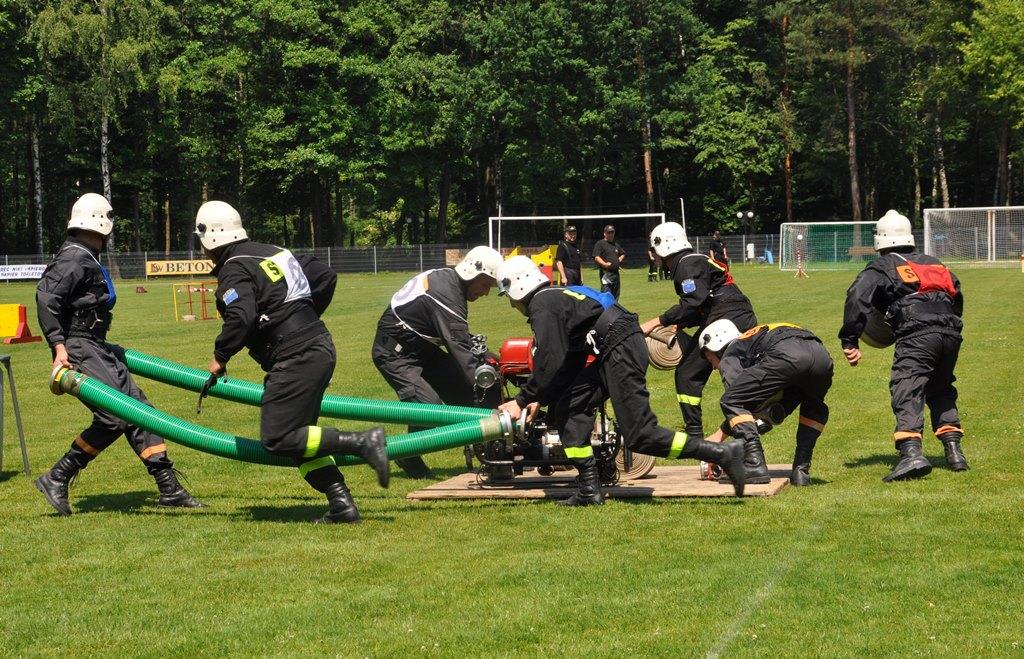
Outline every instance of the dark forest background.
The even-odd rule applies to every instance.
[[[781,221],[870,220],[894,206],[918,222],[924,207],[1005,205],[1019,200],[1024,190],[1024,3],[1019,0],[819,0],[807,2],[680,1],[234,0],[0,0],[0,252],[47,253],[60,242],[71,203],[86,190],[109,195],[116,209],[116,250],[187,249],[195,211],[204,199],[224,199],[239,208],[253,237],[299,246],[479,241],[490,214],[608,213],[656,210],[676,215],[683,196],[690,231],[774,231]],[[738,221],[736,211],[753,211],[754,219]]]

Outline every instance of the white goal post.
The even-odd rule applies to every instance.
[[[537,221],[561,221],[563,226],[588,220],[602,220],[648,219],[653,218],[663,224],[666,220],[665,213],[636,213],[633,214],[581,215],[517,216],[492,216],[488,218],[488,245],[500,252],[502,241],[501,222]],[[553,242],[554,242],[562,238],[558,235]]]
[[[873,242],[875,221],[851,222],[823,222],[783,223],[780,228],[779,245],[779,267],[784,271],[842,270],[862,268],[865,262],[875,257]]]
[[[933,208],[924,210],[924,232],[923,251],[948,264],[958,264],[997,267],[1016,266],[1024,255],[1024,206],[1004,207]]]

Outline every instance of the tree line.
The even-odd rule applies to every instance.
[[[238,207],[254,237],[300,246],[479,241],[489,214],[675,212],[683,196],[690,231],[773,231],[782,221],[871,220],[893,206],[919,221],[922,207],[1006,205],[1021,197],[1024,114],[1024,4],[1017,0],[815,0],[792,2],[697,0],[532,0],[0,0],[0,252],[47,252],[60,243],[71,203],[80,193],[97,190],[111,199],[117,214],[114,244],[118,250],[187,249],[196,208],[206,199],[224,199]]]

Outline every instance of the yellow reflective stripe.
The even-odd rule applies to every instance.
[[[747,413],[742,415],[738,415],[729,420],[730,428],[734,428],[738,425],[745,423],[755,423],[755,418]]]
[[[315,426],[309,426],[307,430],[307,436],[306,445],[303,457],[306,458],[311,458],[316,455],[320,447],[322,435],[322,428]]]
[[[685,394],[677,394],[677,398],[678,402],[694,406],[699,406],[702,400],[701,396],[693,396]]]
[[[588,445],[581,447],[573,447],[565,446],[564,450],[567,458],[572,459],[585,459],[594,455],[592,446]]]
[[[563,293],[578,300],[583,300],[587,297],[582,294],[573,291],[567,290],[563,290]]]
[[[277,263],[272,259],[275,257],[270,257],[260,262],[260,266],[271,281],[275,283],[285,276]],[[285,252],[280,252],[274,256],[277,257]]]
[[[779,328],[786,327],[798,329],[803,329],[797,325],[790,323],[782,322],[780,323],[770,323],[765,326],[770,330],[773,330]]]
[[[304,477],[311,472],[326,467],[335,466],[335,462],[333,456],[325,456],[320,458],[300,464],[298,468],[299,468],[300,475]]]
[[[687,440],[685,433],[679,432],[675,432],[672,443],[669,451],[667,457],[672,459],[679,458]]]
[[[723,266],[713,259],[707,256],[709,264],[723,272],[727,271],[726,270]]]

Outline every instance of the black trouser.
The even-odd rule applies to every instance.
[[[580,270],[563,267],[565,274],[565,281],[562,286],[575,286],[582,285],[581,273]]]
[[[378,328],[371,353],[373,363],[401,400],[407,402],[418,402],[439,405],[447,404],[473,406],[473,389],[466,383],[465,376],[460,366],[449,354],[426,342],[419,342],[415,345],[402,345]],[[426,467],[425,461],[419,456],[396,461],[409,475],[418,476]],[[407,431],[415,432],[424,428],[410,425]]]
[[[954,373],[962,340],[959,335],[936,332],[930,332],[899,339],[896,344],[890,382],[891,404],[896,417],[895,440],[920,439],[923,431],[925,405],[929,407],[933,431],[938,435],[953,431],[962,432],[960,419],[956,405],[958,393],[953,384],[956,379]]]
[[[554,421],[560,428],[561,440],[568,457],[581,467],[594,458],[590,443],[597,409],[605,400],[610,398],[618,427],[627,448],[633,451],[659,457],[679,457],[685,440],[683,434],[658,425],[658,420],[651,408],[646,380],[646,373],[649,361],[647,346],[643,336],[638,330],[600,356],[597,362],[581,370],[572,383],[552,407]]]
[[[619,300],[621,284],[620,272],[617,268],[616,270],[605,270],[601,272],[601,292],[611,292],[615,299]]]
[[[833,374],[833,362],[824,346],[817,340],[801,337],[792,337],[780,341],[756,364],[746,369],[729,383],[721,399],[721,405],[730,434],[747,441],[759,438],[755,416],[771,401],[780,400],[784,412],[780,415],[783,419],[799,407],[800,417],[796,435],[798,444],[812,448],[828,420],[829,409],[824,399],[831,386]]]
[[[704,323],[692,335],[679,331],[678,341],[683,353],[683,357],[675,369],[675,383],[678,401],[684,421],[687,436],[696,439],[704,438],[701,403],[703,390],[713,370],[698,345],[699,336],[708,323]],[[742,307],[733,312],[714,316],[714,320],[725,318],[731,320],[742,333],[757,325],[756,316],[752,310]]]
[[[330,445],[330,435],[340,432],[335,428],[319,428],[317,424],[321,402],[335,369],[336,355],[331,335],[325,332],[310,339],[301,345],[289,349],[287,354],[274,358],[272,368],[265,374],[260,419],[260,440],[267,453],[294,458],[301,475],[315,489],[323,493],[334,483],[344,483],[344,478],[335,463],[333,457],[320,448],[322,439],[327,436],[326,446]]]
[[[174,466],[168,457],[164,440],[148,431],[125,421],[102,409],[83,402],[93,413],[92,423],[74,441],[68,454],[75,461],[79,468],[83,468],[102,451],[123,435],[151,474]],[[124,362],[124,350],[119,346],[88,338],[73,337],[66,339],[65,346],[70,361],[77,370],[143,403],[152,406],[142,391],[134,381]]]

